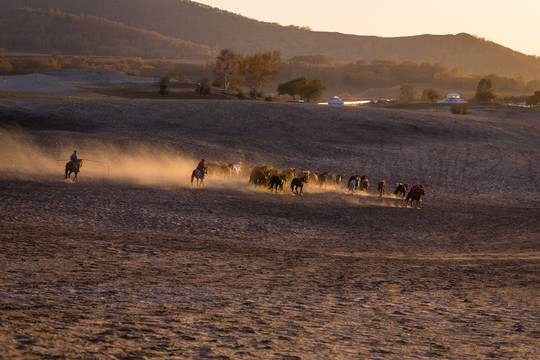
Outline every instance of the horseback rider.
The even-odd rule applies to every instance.
[[[411,192],[415,192],[420,193],[423,187],[422,186],[419,182],[415,182],[417,183],[411,188]]]
[[[74,150],[72,155],[70,157],[70,162],[75,166],[78,171],[80,163],[80,162],[77,156],[77,152],[78,151]]]
[[[200,174],[204,174],[206,169],[207,168],[205,163],[205,159],[203,158],[199,163],[197,167],[197,169],[202,173]]]

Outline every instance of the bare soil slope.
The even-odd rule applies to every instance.
[[[266,359],[539,358],[539,330],[540,184],[540,122],[509,117],[454,116],[450,114],[238,101],[200,101],[136,100],[111,97],[58,95],[0,98],[0,346],[8,358],[119,358]],[[247,178],[207,177],[204,187],[191,187],[188,179],[201,156],[208,160],[345,174],[365,173],[373,184],[365,195],[351,194],[342,186],[319,187],[308,183],[304,196],[292,196],[289,188],[278,194],[252,187]],[[421,210],[402,207],[402,200],[392,195],[396,182],[423,183],[427,191]],[[78,183],[63,182],[64,159],[75,149],[85,159]],[[387,181],[389,194],[380,197],[374,188],[381,178]]]

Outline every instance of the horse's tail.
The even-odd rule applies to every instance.
[[[65,167],[65,179],[69,178],[68,177],[68,173],[69,169],[68,170],[69,163],[67,163]]]
[[[191,178],[191,186],[193,184],[193,180],[195,176],[195,171],[193,171]]]

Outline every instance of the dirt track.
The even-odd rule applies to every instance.
[[[21,152],[2,158],[0,225],[0,344],[6,357],[35,358],[255,358],[296,359],[509,358],[532,359],[540,357],[539,297],[540,243],[538,180],[538,122],[422,114],[365,109],[337,110],[244,102],[175,104],[164,108],[160,102],[135,102],[118,99],[69,101],[3,100],[3,143],[24,149],[31,143],[34,161],[17,173],[11,163]],[[288,190],[278,195],[252,188],[245,179],[231,181],[210,177],[205,188],[193,188],[187,183],[192,162],[202,153],[209,159],[338,172],[365,171],[372,180],[386,178],[388,182],[422,180],[428,191],[421,210],[400,207],[401,201],[391,196],[379,198],[371,188],[368,195],[351,195],[344,189],[308,187],[304,196],[292,196]],[[61,181],[62,168],[54,162],[55,154],[68,154],[75,146],[90,155],[96,144],[109,145],[109,153],[122,155],[109,174],[95,164],[85,164],[78,185]],[[158,172],[136,147],[147,145],[152,159],[174,160],[164,173]],[[138,164],[138,174],[121,166],[128,160]],[[325,133],[325,124],[330,116],[336,124]],[[109,104],[109,117],[105,117],[99,104]],[[296,120],[294,129],[281,130],[291,119]],[[392,131],[405,132],[412,145]],[[57,124],[70,124],[69,132],[64,130]]]

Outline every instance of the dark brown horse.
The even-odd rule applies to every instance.
[[[260,187],[267,186],[269,185],[269,181],[272,176],[277,174],[277,170],[273,169],[270,169],[265,166],[257,166],[252,169],[249,182],[253,183],[256,187]]]
[[[270,184],[269,188],[271,191],[272,192],[275,186],[276,194],[279,190],[283,191],[283,186],[285,182],[285,180],[283,176],[272,176],[272,177],[270,180]]]
[[[302,195],[303,193],[303,187],[306,182],[307,184],[308,178],[307,176],[304,176],[300,178],[294,178],[291,182],[291,190],[293,194],[296,193],[296,195]],[[298,192],[298,188],[300,188],[300,192]]]
[[[81,159],[80,159],[75,163],[71,161],[65,164],[65,179],[70,180],[72,179],[70,177],[73,172],[74,176],[73,181],[76,182],[78,181],[77,175],[81,168],[83,160]]]
[[[407,208],[409,200],[410,200],[410,204],[412,208],[414,202],[416,202],[415,207],[416,208],[422,207],[421,206],[421,199],[424,194],[425,196],[425,190],[422,186],[421,191],[417,192],[410,191],[404,201]]]
[[[369,188],[369,181],[365,175],[364,175],[360,182],[359,186],[359,190],[362,191],[367,192]]]
[[[380,194],[380,196],[383,196],[385,194],[386,188],[386,184],[385,180],[383,180],[378,183],[378,190]]]

